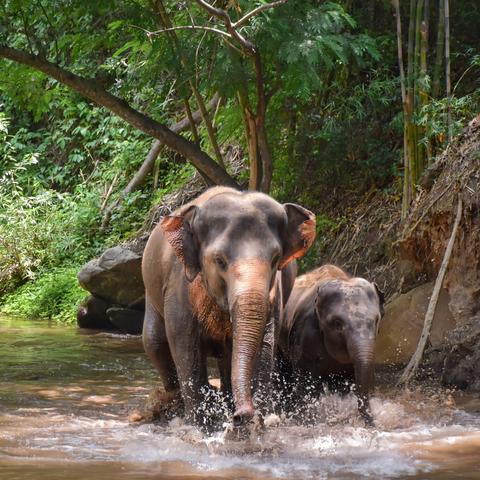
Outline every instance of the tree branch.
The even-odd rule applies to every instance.
[[[409,363],[403,372],[397,384],[406,384],[414,375],[419,365],[422,358],[426,343],[429,337],[432,324],[438,299],[455,241],[458,228],[461,219],[463,206],[462,199],[459,195],[456,215],[452,230],[446,249],[436,280],[434,286],[425,317],[423,329],[415,353],[413,354]]]
[[[215,157],[222,168],[225,168],[223,157],[212,124],[203,96],[198,89],[197,75],[196,73],[194,82],[190,77],[188,80],[189,85],[199,108],[204,122],[211,145],[215,153]],[[155,0],[154,5],[158,14],[161,25],[165,29],[175,28],[165,8],[162,0]],[[175,32],[175,31],[170,30],[170,36],[179,56],[182,67],[188,72],[187,61],[180,43]],[[192,24],[194,23],[192,18]],[[208,184],[208,179],[206,179]]]
[[[248,54],[252,54],[255,53],[256,49],[255,45],[243,37],[235,28],[228,14],[225,10],[214,7],[208,3],[203,0],[196,0],[197,3],[210,14],[222,20],[227,30],[231,37],[237,41]]]
[[[220,19],[225,22],[226,21],[227,21],[231,24],[230,18],[228,14],[225,10],[218,8],[214,7],[207,2],[203,0],[196,0],[197,3],[210,14]]]
[[[215,183],[239,188],[235,180],[219,165],[196,145],[174,132],[164,125],[134,109],[123,100],[106,91],[96,82],[76,75],[36,55],[32,55],[0,44],[0,57],[8,59],[34,68],[68,86],[94,102],[110,110],[136,128],[159,140],[165,145],[182,155],[198,169]]]
[[[278,0],[278,1],[262,5],[251,11],[245,15],[240,19],[236,22],[232,24],[233,28],[238,28],[244,25],[251,18],[268,9],[274,8],[283,4],[287,3],[288,0]]]
[[[128,194],[130,194],[144,184],[149,174],[154,168],[155,162],[162,149],[163,145],[161,141],[155,139],[144,161],[136,173],[122,191],[117,199],[110,204],[104,211],[101,230],[104,230],[108,225],[113,212],[119,207]],[[202,119],[202,113],[198,110],[191,114],[191,120],[188,116],[170,127],[173,132],[178,133],[188,129],[192,126],[191,122],[195,125],[199,123]],[[215,109],[220,102],[220,98],[217,92],[208,104],[208,108]]]
[[[156,35],[162,33],[174,31],[179,30],[198,30],[217,33],[230,39],[233,37],[228,33],[216,28],[210,27],[191,25],[184,25],[182,26],[177,26],[147,33],[148,36]]]

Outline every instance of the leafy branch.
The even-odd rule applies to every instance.
[[[163,144],[182,155],[203,174],[215,183],[236,187],[238,186],[234,179],[219,165],[196,145],[173,131],[163,124],[134,109],[122,99],[104,90],[98,82],[81,77],[38,56],[0,44],[0,56],[31,67],[42,72],[73,89],[94,102],[108,109],[138,129],[162,142]]]

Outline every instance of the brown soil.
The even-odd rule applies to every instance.
[[[371,281],[375,281],[388,298],[401,288],[401,271],[393,253],[392,246],[397,237],[397,233],[400,222],[400,209],[399,198],[394,195],[378,191],[371,191],[362,198],[356,199],[354,205],[332,215],[339,226],[332,229],[324,235],[322,242],[324,246],[320,253],[321,264],[331,263],[340,267],[355,276],[361,276]]]

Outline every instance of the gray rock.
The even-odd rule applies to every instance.
[[[107,310],[107,314],[112,324],[119,330],[124,333],[135,335],[138,335],[142,333],[144,315],[143,311],[125,308],[113,307]]]
[[[478,374],[478,366],[480,363],[480,315],[476,315],[469,324],[459,326],[450,332],[447,340],[439,346],[430,348],[425,354],[425,360],[424,365],[427,370],[436,372],[441,380],[443,385],[460,389],[465,389],[471,391],[480,391],[480,378]]]
[[[80,328],[110,330],[116,327],[112,324],[107,315],[108,303],[101,299],[90,295],[79,307],[77,311],[77,323]]]
[[[107,250],[98,258],[91,260],[82,268],[78,274],[78,279],[81,286],[95,296],[100,298],[111,304],[127,306],[138,301],[144,294],[144,288],[141,271],[141,255],[132,251],[125,247],[117,246]]]

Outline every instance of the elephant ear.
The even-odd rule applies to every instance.
[[[284,205],[288,220],[287,230],[285,236],[283,248],[283,255],[279,267],[281,270],[293,260],[302,257],[312,245],[315,238],[316,230],[316,226],[315,215],[310,211],[298,205],[290,203]]]
[[[197,213],[198,207],[192,205],[185,210],[181,215],[169,215],[162,218],[160,225],[164,232],[169,243],[175,254],[184,265],[185,269],[185,274],[188,281],[192,282],[200,271],[200,267],[197,244],[195,240],[192,227],[194,218]]]
[[[377,293],[379,299],[380,311],[381,317],[385,316],[384,315],[384,309],[385,297],[384,293],[378,286],[374,281],[373,284]]]

